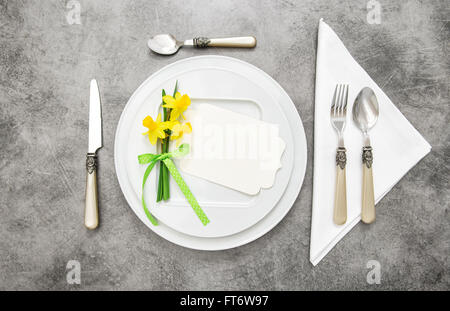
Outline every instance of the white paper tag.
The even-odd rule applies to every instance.
[[[266,122],[208,104],[200,104],[185,111],[186,122],[190,122],[192,126],[192,133],[183,137],[183,142],[191,144],[191,152],[185,157],[180,160],[180,169],[187,173],[250,195],[255,195],[263,188],[270,188],[274,183],[276,172],[281,166],[281,157],[285,148],[285,143],[279,136],[279,129],[278,125]]]

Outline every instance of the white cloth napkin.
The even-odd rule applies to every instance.
[[[315,106],[314,156],[313,198],[310,255],[310,260],[314,266],[335,246],[337,242],[359,222],[361,207],[362,163],[361,154],[362,154],[363,138],[361,133],[352,120],[351,111],[354,100],[361,89],[367,86],[373,89],[378,99],[380,112],[379,118],[375,126],[369,133],[373,150],[373,168],[375,199],[376,203],[421,159],[432,149],[427,142],[408,121],[385,94],[353,58],[333,30],[321,19],[319,25],[316,67]],[[335,182],[336,167],[335,160],[337,144],[337,136],[330,122],[330,109],[334,90],[337,83],[344,83],[349,84],[347,123],[344,133],[344,138],[347,151],[347,163],[346,167],[347,181],[347,201],[348,215],[346,224],[339,226],[334,224],[333,217]]]

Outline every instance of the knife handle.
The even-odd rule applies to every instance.
[[[95,153],[87,153],[86,164],[87,175],[86,184],[85,210],[85,216],[84,223],[87,228],[91,230],[95,229],[98,225],[98,203],[97,180],[97,158]]]
[[[334,213],[333,217],[334,223],[338,225],[344,225],[347,219],[347,208],[346,185],[346,168],[345,170],[346,162],[346,149],[343,147],[338,147],[336,155],[336,177],[335,200]]]
[[[369,224],[375,222],[375,213],[374,190],[372,167],[373,160],[372,147],[370,146],[364,146],[363,149],[362,159],[363,163],[363,178],[362,199],[362,203],[361,218],[364,223]]]

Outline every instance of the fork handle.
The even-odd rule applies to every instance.
[[[373,157],[372,150],[371,145],[363,147],[362,162],[363,160],[363,178],[362,199],[362,203],[361,218],[363,222],[369,224],[375,222],[375,214],[374,191],[373,176],[372,169]]]
[[[333,219],[335,224],[340,225],[345,224],[347,217],[347,207],[346,184],[346,168],[345,170],[346,162],[346,149],[343,147],[338,147],[336,155],[336,166],[337,170],[336,175],[336,180],[334,212]]]

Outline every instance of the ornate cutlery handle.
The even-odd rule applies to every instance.
[[[334,214],[333,219],[336,225],[340,225],[344,224],[347,219],[347,209],[346,186],[346,172],[345,168],[346,164],[346,149],[343,147],[338,147],[336,155],[336,165],[337,171],[336,178],[335,199]]]
[[[375,213],[374,190],[373,180],[372,167],[373,160],[372,147],[370,146],[364,146],[362,155],[363,169],[363,177],[362,200],[362,205],[361,218],[363,222],[369,224],[375,221]]]
[[[97,182],[97,178],[96,174],[97,166],[97,158],[95,154],[89,153],[87,154],[86,163],[87,174],[86,185],[85,210],[85,226],[89,229],[95,229],[98,225],[98,205]]]
[[[245,37],[241,37],[221,38],[210,39],[205,37],[198,37],[193,39],[193,43],[194,47],[200,48],[213,47],[233,47],[252,48],[256,46],[256,38],[252,36]]]

